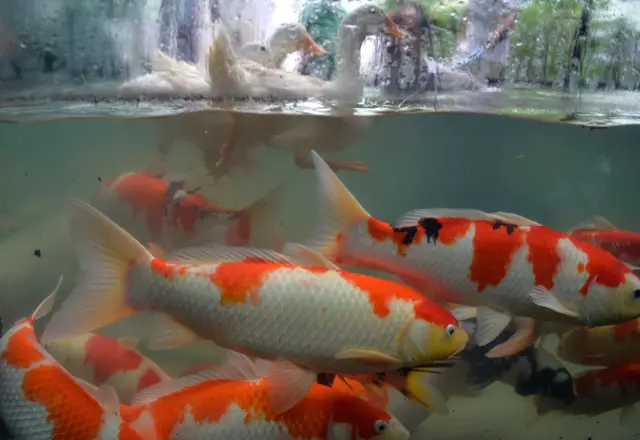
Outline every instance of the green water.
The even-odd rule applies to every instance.
[[[512,211],[562,231],[593,215],[603,215],[623,229],[637,230],[640,211],[635,192],[638,174],[640,127],[633,125],[602,129],[495,116],[439,113],[370,117],[362,136],[347,144],[342,152],[329,152],[329,147],[341,144],[330,116],[286,115],[292,125],[311,124],[306,141],[327,159],[360,160],[370,167],[370,173],[342,171],[339,176],[372,215],[391,221],[404,211],[419,207],[474,208],[489,211]],[[167,138],[169,130],[179,122],[176,116],[145,119],[75,119],[0,125],[1,152],[0,169],[0,220],[14,220],[18,225],[0,231],[0,311],[6,324],[30,313],[53,286],[59,274],[65,274],[62,297],[75,285],[77,264],[68,239],[68,227],[63,207],[67,197],[89,198],[103,180],[123,172],[141,170]],[[416,439],[561,439],[565,440],[630,439],[640,436],[640,426],[619,426],[616,412],[589,419],[564,416],[544,418],[534,425],[528,426],[529,403],[505,385],[495,384],[478,397],[450,400],[451,415],[429,417]],[[190,184],[203,184],[203,194],[227,208],[241,208],[264,195],[265,190],[283,182],[287,190],[280,221],[286,240],[302,240],[316,223],[314,172],[297,168],[289,152],[258,147],[260,165],[249,173],[239,170],[215,184],[206,174],[200,149],[179,139],[172,146],[168,161],[171,172],[184,174]],[[178,355],[164,353],[158,358],[169,372],[177,372],[193,363],[216,357],[199,344]],[[111,335],[131,334],[144,339],[144,318],[134,318],[106,329]],[[253,124],[272,123],[274,116],[254,116]],[[546,342],[552,349],[555,340]]]

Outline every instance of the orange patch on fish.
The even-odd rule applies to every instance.
[[[614,325],[613,328],[614,339],[618,342],[622,342],[626,340],[631,340],[635,339],[640,340],[640,319],[635,319],[620,324]]]
[[[138,392],[158,383],[162,380],[158,373],[149,367],[142,375],[138,383],[137,390]]]
[[[536,286],[541,286],[550,291],[554,286],[554,279],[558,272],[561,260],[558,250],[558,244],[563,235],[560,233],[551,229],[543,227],[532,227],[526,235],[526,242],[529,251],[528,260],[532,266],[532,271],[535,278],[534,282]]]
[[[94,366],[94,384],[101,385],[105,383],[114,375],[119,372],[133,371],[139,368],[143,361],[143,356],[134,350],[125,348],[118,341],[102,335],[96,334],[89,338],[84,345],[85,351],[84,363]]]
[[[630,395],[631,392],[637,395],[640,388],[640,364],[628,363],[621,363],[601,369],[588,371],[581,373],[574,377],[577,396],[593,396],[597,389],[596,385],[605,388],[615,387],[624,394]]]
[[[2,360],[13,367],[21,369],[26,369],[37,363],[46,359],[44,355],[38,351],[33,349],[32,346],[36,341],[36,337],[32,328],[26,326],[19,329],[8,339],[7,344],[2,354]]]
[[[436,228],[433,227],[440,225],[434,238],[443,244],[448,245],[453,245],[467,234],[473,222],[470,220],[462,218],[439,218],[437,219],[422,219],[420,223],[426,232],[428,240],[432,234],[431,229],[435,232]]]
[[[632,272],[625,264],[606,251],[605,251],[590,243],[571,237],[571,242],[579,249],[587,255],[588,259],[585,269],[588,274],[588,278],[580,291],[583,296],[587,295],[589,287],[594,280],[599,284],[603,286],[614,288],[624,283],[626,279],[626,275]]]
[[[144,213],[145,217],[146,227],[153,237],[160,237],[163,233],[165,218],[165,214],[166,194],[169,187],[169,182],[143,173],[134,173],[122,179],[122,180],[113,191],[121,200],[125,201],[132,206],[134,214]]]
[[[164,261],[157,258],[153,258],[151,262],[151,268],[154,273],[163,277],[167,279],[170,279],[176,274],[183,276],[188,272],[186,266],[168,263]]]
[[[284,267],[278,264],[269,264],[234,262],[221,263],[210,276],[210,280],[217,286],[220,291],[220,305],[245,304],[249,301],[253,305],[257,305],[259,298],[259,291],[267,277],[275,271]]]
[[[52,439],[97,439],[102,425],[103,410],[100,404],[83,389],[68,375],[55,366],[49,365],[42,365],[26,372],[22,386],[24,397],[32,402],[36,402],[45,407],[49,415],[48,419],[53,425]],[[83,420],[80,425],[77,420]]]
[[[506,276],[514,254],[524,243],[526,233],[514,225],[505,225],[489,221],[474,221],[475,233],[473,239],[474,252],[469,274],[469,279],[477,284],[477,291],[482,292],[487,286],[497,286]]]

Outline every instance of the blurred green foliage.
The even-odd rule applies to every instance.
[[[510,76],[512,80],[548,85],[561,83],[571,63],[571,56],[586,0],[528,0],[520,12],[516,26],[510,34]],[[608,12],[611,0],[593,0],[588,37],[577,43],[583,45],[583,52],[580,82],[589,85],[614,84],[618,87],[633,87],[639,77],[640,60],[635,59],[635,42],[640,36],[629,20],[622,16],[612,16]],[[459,27],[466,5],[466,0],[416,0],[425,6],[433,26],[433,35],[437,42],[433,56],[437,59],[451,59],[454,55]],[[381,7],[389,10],[396,6],[396,0],[381,0]]]

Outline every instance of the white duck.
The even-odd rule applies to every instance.
[[[298,23],[285,23],[278,26],[267,42],[266,44],[255,42],[243,45],[238,52],[239,56],[245,59],[253,61],[266,67],[275,69],[280,68],[286,57],[290,54],[299,51],[307,52],[315,56],[321,56],[327,53],[323,48],[319,47],[308,33],[304,26]]]
[[[352,102],[360,101],[363,94],[363,84],[360,75],[360,48],[367,35],[376,35],[382,33],[399,38],[404,38],[407,34],[399,28],[393,22],[379,7],[370,4],[358,7],[344,18],[338,32],[337,69],[336,79],[328,82],[315,78],[261,66],[248,68],[234,52],[227,31],[223,25],[216,26],[213,43],[210,48],[209,65],[209,74],[213,95],[219,97],[243,97],[286,99],[305,99],[311,97],[333,99]]]
[[[177,96],[206,97],[211,96],[211,88],[209,76],[205,70],[191,63],[173,59],[158,49],[151,58],[151,72],[126,82],[119,87],[120,96],[138,96],[142,94],[147,94],[157,97],[172,97]],[[241,56],[237,58],[236,62],[248,71],[253,71],[257,68],[262,68],[261,61],[269,65],[274,65],[291,53],[301,50],[309,51],[312,55],[322,55],[327,53],[315,43],[303,26],[296,23],[285,23],[277,27],[268,43],[269,49],[265,48],[264,55],[260,56],[260,44],[251,43],[242,47],[240,52],[246,54],[247,58]]]

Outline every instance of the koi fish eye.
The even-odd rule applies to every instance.
[[[633,291],[633,295],[635,299],[640,299],[640,289],[637,289]]]
[[[377,420],[374,425],[374,428],[376,432],[381,433],[385,431],[387,429],[388,425],[386,421],[382,420]]]
[[[453,324],[450,324],[446,327],[445,332],[447,336],[452,336],[454,333],[456,328],[455,327]]]

